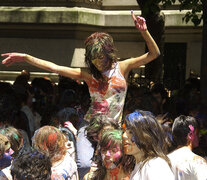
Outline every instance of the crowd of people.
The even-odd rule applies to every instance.
[[[56,85],[47,77],[33,79],[30,84],[30,73],[24,70],[16,79],[13,84],[0,81],[0,180],[45,180],[49,179],[56,180],[138,180],[167,180],[207,180],[207,121],[205,110],[200,102],[199,90],[194,79],[189,79],[184,87],[170,96],[162,83],[156,83],[152,86],[141,87],[127,83],[129,73],[132,69],[148,63],[159,56],[159,49],[147,29],[145,18],[135,16],[132,11],[132,18],[137,28],[146,42],[149,52],[135,58],[117,61],[116,52],[112,38],[109,34],[96,32],[87,38],[85,42],[86,50],[85,59],[88,69],[72,68],[62,66],[22,53],[11,53],[1,54],[6,58],[1,62],[6,65],[18,62],[25,62],[43,69],[59,74],[59,81]]]

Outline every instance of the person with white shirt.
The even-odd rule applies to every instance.
[[[125,121],[123,125],[124,132],[123,136],[123,140],[124,150],[125,154],[134,156],[136,160],[136,165],[132,173],[131,172],[130,180],[174,180],[175,177],[172,170],[171,171],[171,166],[170,161],[165,152],[167,144],[166,144],[164,131],[163,131],[161,126],[150,112],[146,111],[138,110],[126,116]]]
[[[188,116],[180,115],[182,116],[177,117],[174,122],[172,128],[172,132],[173,140],[177,147],[178,148],[168,155],[170,159],[175,170],[176,179],[179,180],[207,180],[207,163],[205,159],[199,156],[192,152],[192,149],[198,146],[199,144],[199,133],[198,124],[195,118]]]

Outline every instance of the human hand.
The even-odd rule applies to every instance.
[[[137,29],[141,31],[146,31],[147,29],[146,21],[145,18],[144,18],[140,16],[135,17],[133,10],[131,10],[131,15]]]
[[[70,121],[66,121],[64,124],[64,127],[69,129],[76,137],[77,134],[77,130]]]
[[[4,65],[9,66],[12,64],[16,62],[24,62],[26,58],[26,54],[20,53],[4,53],[6,54],[1,54],[2,57],[6,57],[2,62],[2,64],[6,64]]]

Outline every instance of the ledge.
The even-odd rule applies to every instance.
[[[15,80],[17,76],[21,74],[21,71],[0,71],[0,82],[8,82],[13,83]],[[58,74],[54,73],[38,72],[30,72],[30,80],[33,80],[34,78],[47,77],[51,79],[53,83],[54,82],[58,82],[59,76],[58,78]]]
[[[131,19],[130,11],[108,11],[92,9],[75,7],[71,8],[67,7],[29,7],[31,8],[25,7],[0,7],[0,23],[7,23],[11,24],[15,23],[36,24],[80,24],[93,26],[108,27],[133,27],[134,25]],[[165,16],[165,26],[168,27],[176,26],[180,27],[184,27],[195,26],[190,22],[187,24],[181,20],[184,15],[188,11],[170,10],[163,10],[162,12]],[[138,10],[134,12],[136,15],[140,15],[142,13]]]

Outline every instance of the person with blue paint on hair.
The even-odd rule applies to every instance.
[[[138,110],[130,114],[125,117],[125,122],[123,125],[124,132],[123,136],[123,140],[124,150],[125,154],[132,155],[136,158],[136,165],[132,173],[131,172],[130,180],[138,180],[136,179],[143,180],[174,180],[174,176],[173,172],[171,168],[171,164],[169,159],[166,155],[166,149],[167,145],[165,139],[165,135],[163,130],[161,126],[157,121],[152,113],[148,111]]]

